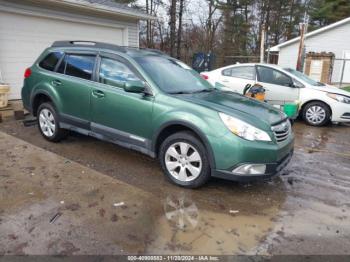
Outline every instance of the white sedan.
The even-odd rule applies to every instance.
[[[350,122],[350,92],[328,85],[317,82],[296,70],[288,68],[282,68],[276,65],[264,64],[256,64],[251,63],[247,64],[239,64],[233,65],[207,72],[201,73],[203,77],[213,85],[220,88],[221,87],[238,93],[243,94],[244,87],[248,84],[253,84],[258,83],[266,89],[266,101],[271,104],[277,106],[282,106],[287,103],[299,103],[299,110],[300,114],[307,123],[314,126],[323,126],[330,122]]]

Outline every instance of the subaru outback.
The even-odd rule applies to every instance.
[[[117,144],[159,159],[165,175],[174,183],[182,187],[196,188],[207,182],[211,176],[236,181],[246,181],[269,178],[280,173],[290,160],[293,153],[294,137],[289,120],[285,114],[269,105],[234,93],[217,90],[187,65],[156,50],[120,47],[112,44],[76,41],[58,41],[44,51],[33,65],[25,71],[25,77],[22,95],[24,105],[37,119],[39,130],[43,137],[52,142],[58,142],[67,136],[69,131],[73,131]]]

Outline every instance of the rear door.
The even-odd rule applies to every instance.
[[[117,55],[101,53],[99,60],[99,67],[97,77],[97,82],[92,90],[91,101],[92,124],[91,125],[92,130],[107,136],[113,139],[143,147],[147,147],[152,135],[152,122],[153,96],[142,94],[144,93],[134,93],[126,92],[123,87],[126,81],[131,80],[144,80],[137,70],[125,59]]]
[[[233,91],[238,93],[243,94],[244,87],[248,84],[249,84],[253,85],[256,81],[256,77],[255,68],[254,66],[233,66],[235,67],[227,68],[221,71],[220,82],[220,83],[229,88]]]
[[[54,77],[51,82],[60,98],[61,104],[60,114],[63,122],[69,123],[87,129],[89,128],[90,114],[90,103],[92,88],[94,86],[93,75],[96,59],[96,53],[66,53],[64,58],[60,64]]]
[[[270,67],[258,65],[257,68],[257,74],[258,82],[265,88],[266,92],[265,98],[267,102],[273,105],[283,105],[286,103],[294,102],[299,99],[299,88],[294,87],[293,80],[290,76],[276,69]]]

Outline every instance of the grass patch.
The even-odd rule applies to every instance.
[[[346,86],[348,87],[344,87],[343,89],[349,92],[350,92],[350,86]]]

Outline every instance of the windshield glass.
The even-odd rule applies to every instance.
[[[149,76],[158,86],[164,92],[173,94],[186,93],[205,92],[214,90],[214,88],[195,71],[185,64],[178,60],[166,57],[156,56],[144,56],[142,57],[136,57],[135,59],[138,63]]]
[[[308,84],[315,86],[325,86],[324,84],[316,81],[310,78],[304,74],[294,69],[288,68],[284,68],[284,70],[292,74],[302,80]]]

